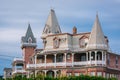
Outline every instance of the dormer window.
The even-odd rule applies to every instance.
[[[28,39],[28,43],[32,43],[32,38],[30,36]]]
[[[85,48],[86,47],[88,42],[88,38],[84,36],[83,37],[79,39],[79,42],[80,48]]]
[[[54,38],[53,41],[53,47],[55,48],[59,48],[59,43],[60,43],[58,38]]]

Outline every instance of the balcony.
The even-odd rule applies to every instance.
[[[40,68],[53,67],[70,67],[74,66],[75,67],[80,66],[84,66],[97,65],[105,65],[105,61],[104,61],[98,60],[100,61],[87,61],[75,62],[71,63],[73,62],[64,62],[50,63],[46,63],[32,64],[27,64],[27,65],[28,70],[30,68]]]
[[[19,73],[25,73],[26,71],[25,70],[21,68],[16,68],[18,69],[13,70],[12,74]]]

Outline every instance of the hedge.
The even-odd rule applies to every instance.
[[[63,77],[59,77],[55,78],[47,76],[48,77],[41,76],[43,75],[39,75],[36,77],[26,78],[25,76],[18,75],[18,76],[13,77],[15,78],[8,78],[5,80],[118,80],[115,78],[109,78],[109,79],[101,77],[93,76],[84,75],[76,76]],[[5,79],[0,79],[0,80],[4,80]]]

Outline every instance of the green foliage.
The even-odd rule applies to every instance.
[[[67,76],[54,78],[52,77],[46,76],[46,77],[42,75],[37,75],[37,77],[26,78],[26,76],[18,75],[13,78],[9,78],[5,80],[118,80],[115,78],[111,78],[107,79],[102,77],[93,76],[83,75],[77,76],[73,76],[65,77]],[[0,79],[0,80],[4,80],[5,79]]]
[[[118,80],[115,78],[110,78],[107,80]]]

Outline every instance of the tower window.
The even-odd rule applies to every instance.
[[[28,39],[28,43],[32,43],[32,38],[30,36]]]
[[[54,38],[53,41],[53,47],[55,48],[59,48],[59,45],[60,43],[58,38]]]

